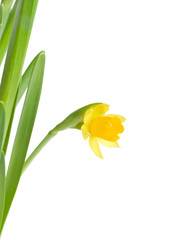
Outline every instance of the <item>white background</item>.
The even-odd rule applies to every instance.
[[[51,128],[61,121],[71,112],[87,104],[94,102],[102,102],[110,104],[110,113],[120,114],[126,117],[125,130],[121,136],[120,149],[101,148],[105,160],[98,159],[92,152],[87,142],[82,139],[81,132],[76,130],[68,130],[57,135],[38,156],[22,178],[2,235],[2,240],[18,239],[27,240],[47,239],[62,240],[156,240],[184,240],[184,93],[184,30],[184,16],[183,12],[184,2],[176,0],[131,0],[127,1],[121,0],[77,0],[48,1],[40,0],[33,28],[25,64],[25,69],[39,51],[46,50],[46,65],[43,89],[39,109],[29,150],[31,152]],[[14,125],[15,130],[18,118],[18,113]]]

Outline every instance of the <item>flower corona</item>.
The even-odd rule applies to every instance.
[[[116,141],[120,139],[118,134],[122,133],[124,131],[124,127],[122,124],[126,119],[126,118],[120,115],[111,114],[105,115],[104,115],[109,109],[109,105],[105,104],[99,104],[87,110],[84,116],[83,123],[81,129],[83,137],[85,140],[89,138],[89,144],[92,150],[96,155],[102,159],[103,159],[103,157],[99,147],[99,142],[104,145],[111,148],[118,147],[119,147],[119,145]]]

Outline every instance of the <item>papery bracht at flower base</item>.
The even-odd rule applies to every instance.
[[[109,109],[109,105],[105,104],[99,104],[87,110],[84,116],[83,123],[81,129],[84,140],[87,140],[89,136],[89,144],[92,150],[96,155],[102,159],[103,159],[103,157],[99,147],[99,142],[105,146],[112,148],[116,147],[120,147],[116,140],[119,140],[119,135],[117,134],[123,133],[125,127],[121,124],[126,120],[126,118],[120,115],[111,114],[105,115],[104,115]]]

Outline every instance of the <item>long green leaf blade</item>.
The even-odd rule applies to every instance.
[[[34,18],[36,10],[38,0],[18,0],[18,4],[16,10],[15,19],[9,45],[4,69],[0,89],[0,98],[5,104],[6,111],[5,134],[10,123],[9,122],[14,102],[22,72],[25,57],[30,36]]]
[[[36,55],[36,56],[29,65],[23,75],[20,81],[19,90],[18,89],[18,94],[16,102],[17,105],[18,103],[22,97],[26,89],[27,89],[30,77],[30,76],[32,73],[33,68],[40,54],[42,54],[42,52],[40,52],[40,53]]]
[[[10,8],[13,2],[13,0],[2,0],[3,5],[4,3],[5,9],[7,8]]]
[[[4,132],[5,120],[5,109],[4,104],[1,100],[0,103],[0,151],[1,153],[4,136]]]
[[[28,86],[29,80],[31,76],[33,69],[33,68],[39,57],[42,52],[40,52],[32,61],[29,65],[25,72],[24,73],[20,81],[20,83],[17,91],[17,95],[15,99],[14,104],[12,111],[11,117],[9,123],[8,129],[6,133],[6,136],[4,142],[3,150],[6,155],[6,152],[8,145],[11,129],[13,120],[14,114],[16,107],[16,106],[22,97]]]
[[[1,221],[2,223],[4,209],[5,199],[5,163],[4,156],[3,152],[1,152],[0,159],[0,227],[1,225]]]
[[[3,141],[4,137],[4,133],[5,117],[5,112],[4,103],[0,101],[0,225],[1,227],[1,223],[3,216],[4,207],[5,199],[5,166],[4,155],[2,151],[1,153]]]
[[[16,1],[10,14],[6,25],[2,33],[2,35],[0,39],[0,66],[1,64],[7,50],[10,39],[11,34],[14,20],[15,16],[16,9],[17,3],[17,1]]]
[[[14,1],[15,0],[6,0],[8,1],[4,0],[4,1],[2,0],[0,6],[0,20],[1,18],[0,27],[0,40],[1,38],[3,33],[9,18],[9,15],[11,11],[11,7]]]
[[[4,136],[3,149],[4,154],[6,155],[7,147],[8,147],[9,139],[11,131],[11,129],[13,121],[14,115],[16,108],[16,104],[17,94],[15,100],[14,105],[12,110],[11,117],[9,123],[8,130],[7,128],[6,136]]]
[[[4,12],[3,8],[3,4],[0,4],[0,27],[2,27],[3,17],[3,12]]]
[[[43,78],[45,61],[45,55],[43,51],[39,56],[37,61],[35,64],[29,83],[28,89],[23,107],[15,139],[11,156],[7,174],[6,181],[6,196],[4,214],[2,227],[4,223],[8,213],[16,191],[20,178],[22,170],[26,156],[28,147],[30,140],[33,127],[37,111],[39,101],[41,92]]]

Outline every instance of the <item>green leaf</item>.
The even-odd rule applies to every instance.
[[[0,156],[0,225],[1,227],[1,223],[3,215],[5,199],[5,164],[3,151],[2,153],[1,151],[4,137],[4,133],[5,117],[5,112],[4,103],[0,101],[0,154],[1,152]]]
[[[0,159],[0,227],[1,225],[1,224],[3,216],[4,207],[5,201],[5,163],[4,156],[3,152],[1,152]]]
[[[11,115],[15,99],[18,87],[22,73],[22,70],[24,62],[31,31],[36,10],[38,0],[18,0],[18,2],[16,10],[15,19],[8,49],[3,73],[2,80],[0,88],[0,98],[5,104],[6,115],[5,128],[5,134],[8,128]]]
[[[10,14],[6,25],[2,33],[2,36],[0,38],[0,66],[7,50],[10,39],[11,34],[14,20],[15,16],[16,8],[17,4],[17,0],[15,4],[14,3],[13,9],[12,9]],[[2,6],[1,4],[0,6]]]
[[[0,20],[1,18],[0,27],[0,40],[1,38],[5,28],[8,21],[11,10],[11,7],[13,3],[13,0],[2,0],[1,4],[0,5]],[[15,1],[17,2],[19,0]]]
[[[6,135],[4,139],[3,150],[3,151],[6,156],[6,153],[8,145],[10,135],[11,131],[11,129],[13,121],[15,111],[16,107],[17,94],[14,102],[14,105],[12,110],[11,117],[9,123],[8,129],[7,130]]]
[[[3,19],[3,15],[4,11],[3,8],[3,4],[0,4],[0,28],[2,25]]]
[[[33,127],[37,111],[42,85],[45,61],[45,55],[43,51],[39,56],[34,66],[30,80],[26,96],[21,115],[19,122],[18,128],[16,134],[12,151],[6,179],[6,196],[4,212],[3,221],[2,226],[3,226],[8,213],[16,191],[19,182],[27,152],[28,147],[30,140]]]
[[[2,0],[3,5],[4,3],[5,9],[10,8],[14,0]]]
[[[5,139],[3,149],[4,153],[6,153],[7,148],[9,140],[11,130],[14,114],[16,107],[16,106],[22,97],[24,93],[28,86],[29,80],[31,76],[34,66],[37,61],[39,57],[42,52],[40,52],[32,61],[29,65],[22,77],[20,81],[20,83],[17,91],[17,95],[15,99],[14,104],[12,111],[11,117],[9,123],[8,130],[7,130]]]
[[[36,56],[29,65],[23,75],[20,81],[20,85],[19,87],[17,99],[16,104],[16,106],[22,97],[26,89],[27,89],[30,77],[30,76],[32,73],[33,68],[40,54],[42,54],[42,52],[40,52],[40,53],[36,55]]]
[[[0,103],[0,151],[1,153],[3,143],[4,135],[5,118],[5,109],[4,104],[1,100]]]

